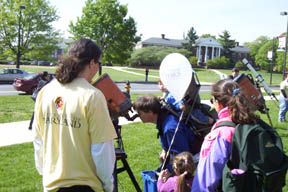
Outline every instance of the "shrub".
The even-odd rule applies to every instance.
[[[228,68],[230,64],[230,60],[224,56],[220,57],[217,57],[212,60],[208,60],[206,64],[208,68]]]
[[[198,58],[194,56],[191,56],[189,59],[190,64],[191,62],[192,67],[193,67],[197,66],[198,60]]]
[[[208,60],[206,63],[206,67],[209,68],[214,68],[213,63],[213,61],[212,60]]]
[[[190,52],[184,49],[179,49],[166,47],[152,46],[150,47],[145,47],[140,49],[134,50],[132,54],[131,53],[131,57],[128,62],[129,66],[148,66],[159,67],[164,57],[171,53],[178,53],[182,54],[187,57],[189,56]]]
[[[235,65],[235,67],[239,68],[240,69],[244,69],[245,67],[244,63],[242,61],[238,61]]]

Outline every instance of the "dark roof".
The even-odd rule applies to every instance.
[[[150,38],[141,42],[143,46],[144,45],[157,46],[161,46],[178,47],[182,47],[182,44],[188,42],[185,40],[180,40],[164,38],[165,39],[161,38],[151,37],[153,38]]]
[[[242,53],[249,53],[250,52],[250,48],[245,46],[237,46],[231,49],[233,52]]]

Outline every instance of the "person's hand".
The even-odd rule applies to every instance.
[[[181,111],[185,111],[186,109],[185,105],[179,104],[179,107]]]
[[[160,96],[158,96],[158,100],[161,101],[165,100],[164,99],[164,97]]]
[[[159,175],[158,180],[163,180],[163,176],[164,178],[167,173],[167,168],[166,170],[162,170]]]
[[[163,163],[165,161],[166,155],[166,151],[164,150],[162,150],[161,154],[160,152],[160,157],[159,158],[161,163]]]
[[[288,98],[285,98],[286,101],[288,101]]]
[[[171,175],[173,175],[167,170],[169,169],[164,169],[166,170],[162,170],[159,176],[158,180],[163,180],[161,181],[166,182]]]

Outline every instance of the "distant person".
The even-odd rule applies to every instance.
[[[52,80],[51,75],[46,71],[44,71],[39,82],[38,83],[37,89],[41,89],[48,83]]]
[[[286,120],[286,114],[288,110],[288,74],[285,74],[285,80],[282,81],[280,85],[280,99],[279,97],[280,105],[279,116],[278,121],[281,122],[285,122]]]
[[[149,68],[146,68],[145,71],[145,82],[148,82],[148,80]]]
[[[239,69],[236,67],[235,66],[232,70],[232,75],[229,75],[228,78],[229,79],[233,80],[234,79],[239,75]]]
[[[113,192],[113,173],[116,160],[113,139],[117,137],[114,127],[110,118],[106,101],[102,92],[90,84],[92,79],[98,71],[101,63],[101,50],[92,40],[86,39],[81,39],[72,43],[69,48],[67,56],[61,59],[55,74],[56,79],[45,86],[39,93],[36,100],[35,109],[35,116],[33,126],[35,137],[33,142],[35,153],[35,162],[37,171],[43,176],[43,185],[44,191],[67,192],[95,192],[102,191]]]
[[[43,72],[38,83],[37,87],[34,92],[33,92],[31,97],[34,102],[35,102],[38,94],[41,89],[52,80],[51,76],[47,71],[43,71]],[[29,125],[28,129],[31,130],[32,128],[33,121],[34,117],[34,110],[29,124]]]
[[[173,162],[173,169],[175,174],[176,175],[171,177],[167,178],[167,170],[164,170],[160,173],[157,184],[157,188],[158,192],[172,192],[170,191],[179,192],[186,192],[191,190],[192,183],[193,179],[194,169],[195,171],[196,166],[194,162],[192,154],[188,152],[182,152],[174,157]]]

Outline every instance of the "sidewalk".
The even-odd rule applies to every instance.
[[[33,141],[33,132],[32,130],[28,130],[28,127],[30,122],[28,119],[27,121],[23,121],[17,122],[8,123],[0,124],[0,147],[5,146],[16,144],[19,144]],[[131,121],[127,121],[126,119],[127,118],[121,117],[119,119],[119,125],[127,124],[132,123]],[[136,118],[133,122],[139,122],[141,121],[140,118]]]

